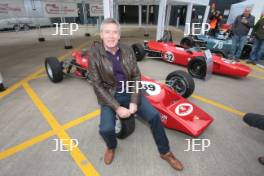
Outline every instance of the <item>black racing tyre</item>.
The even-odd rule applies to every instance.
[[[38,39],[39,42],[44,42],[45,40],[45,38],[43,37],[41,37],[39,38]]]
[[[65,44],[64,49],[72,49],[74,47],[71,45],[66,45]]]
[[[252,51],[252,44],[246,44],[243,48],[242,52],[241,53],[240,59],[249,59],[251,51]]]
[[[226,53],[224,51],[218,50],[211,50],[211,54],[212,53],[219,56],[224,58],[228,58]]]
[[[63,73],[61,64],[57,58],[55,57],[49,57],[45,59],[45,66],[46,72],[50,80],[55,83],[60,82],[63,80]]]
[[[195,84],[193,79],[192,78],[187,72],[179,70],[172,72],[166,77],[166,84],[171,88],[180,94],[182,97],[187,98],[192,95],[193,92],[195,88]]]
[[[137,43],[135,44],[133,44],[132,47],[136,57],[137,61],[139,61],[143,60],[143,59],[145,56],[145,52],[144,48],[141,44]]]
[[[126,119],[122,119],[117,117],[116,120],[115,132],[117,137],[117,138],[122,139],[123,139],[129,136],[134,132],[135,128],[135,118],[136,117],[132,116]]]
[[[181,39],[180,45],[184,47],[185,48],[191,48],[195,46],[195,43],[192,37],[185,37]]]
[[[21,28],[20,25],[16,24],[13,26],[13,28],[15,32],[19,32]]]
[[[189,73],[192,77],[200,79],[204,79],[206,77],[207,69],[207,65],[205,59],[206,58],[201,57],[198,57],[191,59],[188,64],[187,68]]]
[[[26,24],[23,25],[23,30],[26,31],[30,30],[30,26]]]

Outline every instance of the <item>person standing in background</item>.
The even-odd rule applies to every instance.
[[[248,63],[252,63],[250,64],[256,65],[256,62],[261,59],[262,56],[264,51],[264,11],[261,15],[261,17],[253,28],[252,34],[255,39],[254,42],[252,50],[250,55],[250,59],[246,62]]]
[[[243,48],[246,43],[248,34],[251,27],[252,28],[254,26],[255,18],[252,14],[251,16],[251,8],[247,7],[244,11],[242,15],[237,16],[233,24],[232,25],[232,29],[231,29],[233,34],[232,41],[233,48],[232,49],[232,57],[237,61],[239,61]]]
[[[81,16],[80,18],[81,14],[79,6],[77,9],[77,15],[78,15],[75,20],[75,21],[77,24],[81,24]]]

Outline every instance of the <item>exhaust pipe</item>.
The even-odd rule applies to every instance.
[[[0,75],[0,92],[7,90],[6,89],[3,83],[3,78],[1,72]]]

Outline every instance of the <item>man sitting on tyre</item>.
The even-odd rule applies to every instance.
[[[136,81],[140,81],[141,74],[137,64],[135,56],[132,48],[126,45],[119,43],[120,35],[120,26],[118,22],[111,18],[107,18],[102,23],[100,29],[100,36],[102,40],[102,43],[97,43],[90,48],[89,55],[89,68],[90,76],[98,102],[101,106],[101,113],[99,131],[107,146],[104,156],[104,161],[106,165],[111,164],[114,158],[115,150],[117,146],[117,140],[115,132],[115,119],[117,114],[122,119],[128,118],[133,114],[137,113],[141,117],[149,123],[153,136],[162,159],[166,160],[174,169],[179,170],[183,169],[182,163],[175,158],[172,152],[170,152],[169,143],[160,119],[160,115],[158,112],[143,95],[132,86],[130,93],[126,92],[119,93],[122,89],[122,82],[131,81],[136,85]]]

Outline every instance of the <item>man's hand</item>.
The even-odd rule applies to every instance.
[[[131,116],[130,110],[128,110],[128,109],[121,106],[119,106],[116,110],[117,115],[121,118],[127,118]]]
[[[129,106],[129,110],[131,114],[133,114],[137,112],[137,104],[133,103],[130,103]]]
[[[248,20],[246,18],[242,18],[241,22],[245,24],[248,24]]]

